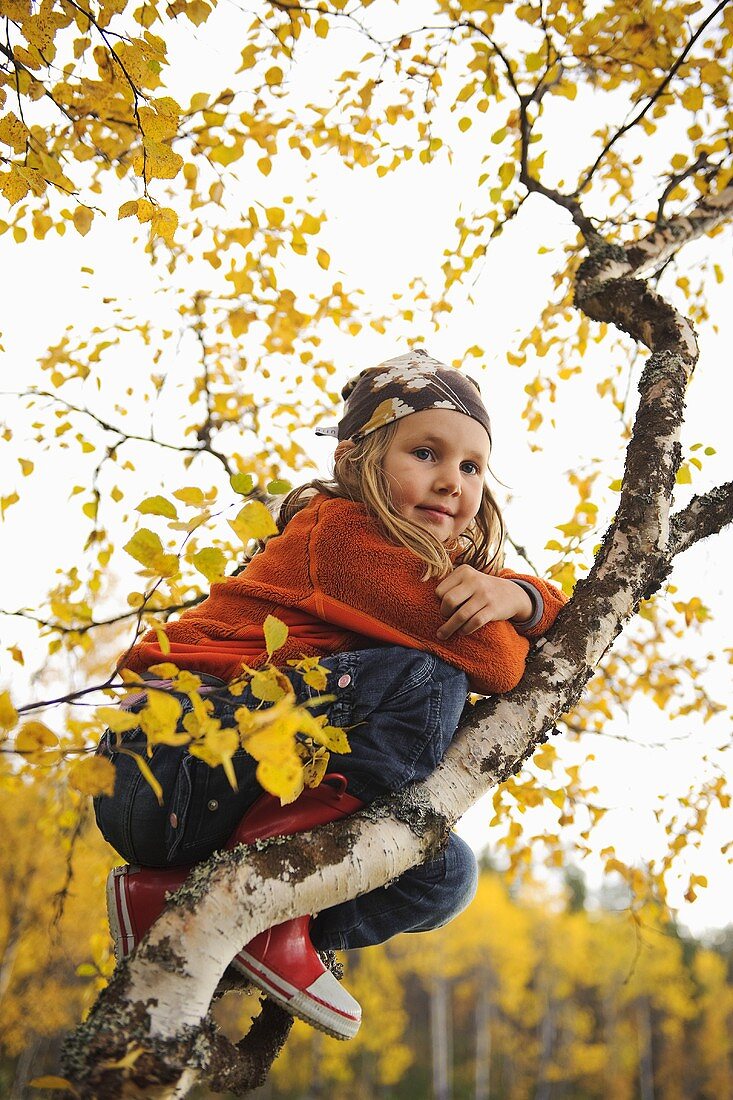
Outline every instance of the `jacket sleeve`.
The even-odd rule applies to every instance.
[[[508,621],[491,622],[472,635],[456,635],[442,643],[436,635],[443,622],[435,590],[439,580],[422,581],[425,565],[409,550],[386,541],[365,518],[363,510],[341,501],[329,501],[320,511],[310,535],[309,559],[313,589],[305,604],[322,618],[379,642],[425,650],[467,673],[472,690],[485,694],[502,693],[516,686],[523,675],[529,644]],[[547,605],[555,600],[548,588]]]
[[[530,596],[533,602],[533,614],[526,623],[512,623],[517,632],[531,640],[535,640],[545,634],[553,624],[560,610],[568,600],[560,588],[535,576],[520,574],[506,568],[498,574],[501,578],[510,580],[520,585]]]

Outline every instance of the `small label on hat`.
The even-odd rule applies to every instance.
[[[338,428],[334,426],[335,427],[330,427],[322,428],[320,427],[315,429],[315,435],[321,436],[338,437]]]

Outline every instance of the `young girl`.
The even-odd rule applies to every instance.
[[[241,750],[232,759],[239,788],[234,792],[221,767],[212,768],[183,748],[157,744],[148,762],[163,791],[162,807],[130,755],[117,753],[108,734],[99,748],[116,766],[115,795],[96,799],[97,822],[105,837],[132,866],[114,868],[107,887],[110,921],[118,958],[128,954],[162,910],[166,893],[180,885],[190,867],[224,846],[307,830],[427,777],[441,760],[454,734],[469,690],[488,695],[511,690],[523,674],[529,642],[547,631],[565,600],[560,590],[538,579],[501,569],[503,522],[485,479],[491,443],[490,420],[475,382],[417,349],[363,372],[344,388],[345,408],[337,432],[333,482],[315,481],[290,493],[280,510],[279,531],[239,574],[213,585],[209,598],[165,628],[171,651],[164,655],[152,631],[128,654],[125,665],[149,681],[129,709],[141,709],[150,690],[170,691],[171,682],[153,679],[147,669],[165,660],[197,673],[223,727],[236,726],[235,709],[263,705],[247,691],[236,697],[226,691],[245,663],[256,668],[267,660],[262,624],[272,614],[289,626],[287,642],[274,656],[300,702],[314,694],[287,661],[317,655],[329,674],[327,691],[337,697],[325,709],[330,724],[347,728],[351,753],[331,756],[334,773],[286,807],[257,785],[254,760]],[[379,890],[308,917],[288,921],[253,939],[232,964],[293,1014],[339,1038],[351,1038],[360,1024],[360,1006],[324,966],[317,952],[377,945],[400,932],[427,931],[447,923],[471,901],[476,887],[476,862],[468,846],[453,834],[444,853]],[[145,737],[137,730],[123,735],[126,748],[145,752]],[[192,708],[188,696],[176,692],[184,713]]]

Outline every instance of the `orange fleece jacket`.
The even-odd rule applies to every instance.
[[[275,615],[290,627],[286,645],[275,655],[277,665],[302,656],[323,656],[380,644],[404,646],[430,652],[467,673],[472,690],[484,694],[504,693],[517,685],[523,674],[530,641],[546,633],[566,599],[560,590],[536,577],[502,570],[499,577],[527,581],[543,596],[544,608],[540,621],[521,635],[509,621],[490,622],[472,635],[455,635],[442,643],[435,636],[443,621],[435,590],[440,580],[422,581],[425,565],[411,551],[386,540],[362,504],[318,495],[288,523],[283,533],[270,539],[262,553],[256,555],[241,574],[213,584],[209,598],[164,628],[171,644],[170,654],[164,656],[152,630],[131,650],[124,665],[140,673],[158,662],[173,661],[178,667],[213,674],[229,682],[239,674],[242,660],[256,668],[266,662],[263,625],[267,615]]]

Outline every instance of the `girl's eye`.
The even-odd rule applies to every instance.
[[[413,453],[415,456],[421,460],[426,460],[432,457],[432,452],[429,448],[425,447],[421,447],[414,450]]]
[[[473,462],[469,461],[463,464],[464,468],[468,468],[467,472],[469,472],[472,474],[479,474],[479,468],[477,464]]]

